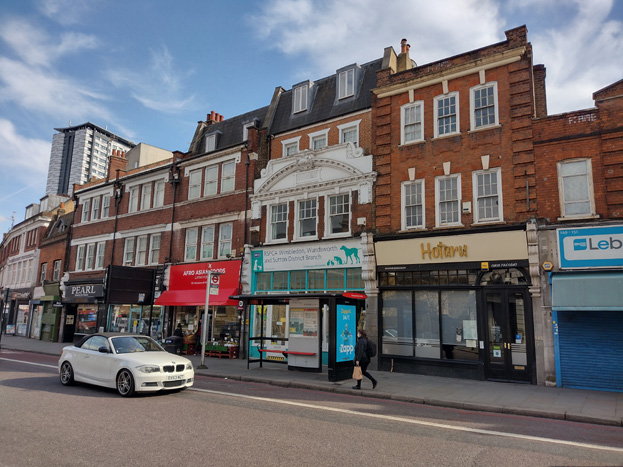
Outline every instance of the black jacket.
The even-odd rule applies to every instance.
[[[369,359],[366,352],[367,346],[367,337],[360,337],[357,341],[355,347],[355,355],[354,362],[359,361],[360,365],[363,363],[368,363]]]

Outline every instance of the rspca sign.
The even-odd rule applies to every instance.
[[[623,226],[594,227],[563,229],[557,229],[557,234],[560,265],[560,269],[601,268],[623,267]]]
[[[362,259],[361,242],[357,239],[346,239],[342,241],[317,242],[304,244],[300,243],[292,243],[284,246],[252,250],[252,268],[254,272],[264,272],[309,269],[328,269],[350,267],[361,267]]]

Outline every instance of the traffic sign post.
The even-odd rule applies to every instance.
[[[218,295],[218,289],[220,272],[209,270],[207,274],[205,306],[202,323],[201,342],[201,363],[197,369],[208,369],[205,365],[205,355],[206,335],[209,323],[209,319],[208,315],[210,295]]]

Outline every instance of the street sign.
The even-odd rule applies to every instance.
[[[243,311],[244,309],[244,303],[241,299],[238,304],[238,311]]]

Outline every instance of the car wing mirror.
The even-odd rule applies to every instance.
[[[102,347],[99,347],[98,351],[101,353],[107,353],[105,354],[109,353],[109,351],[108,347],[104,346],[100,346]]]

